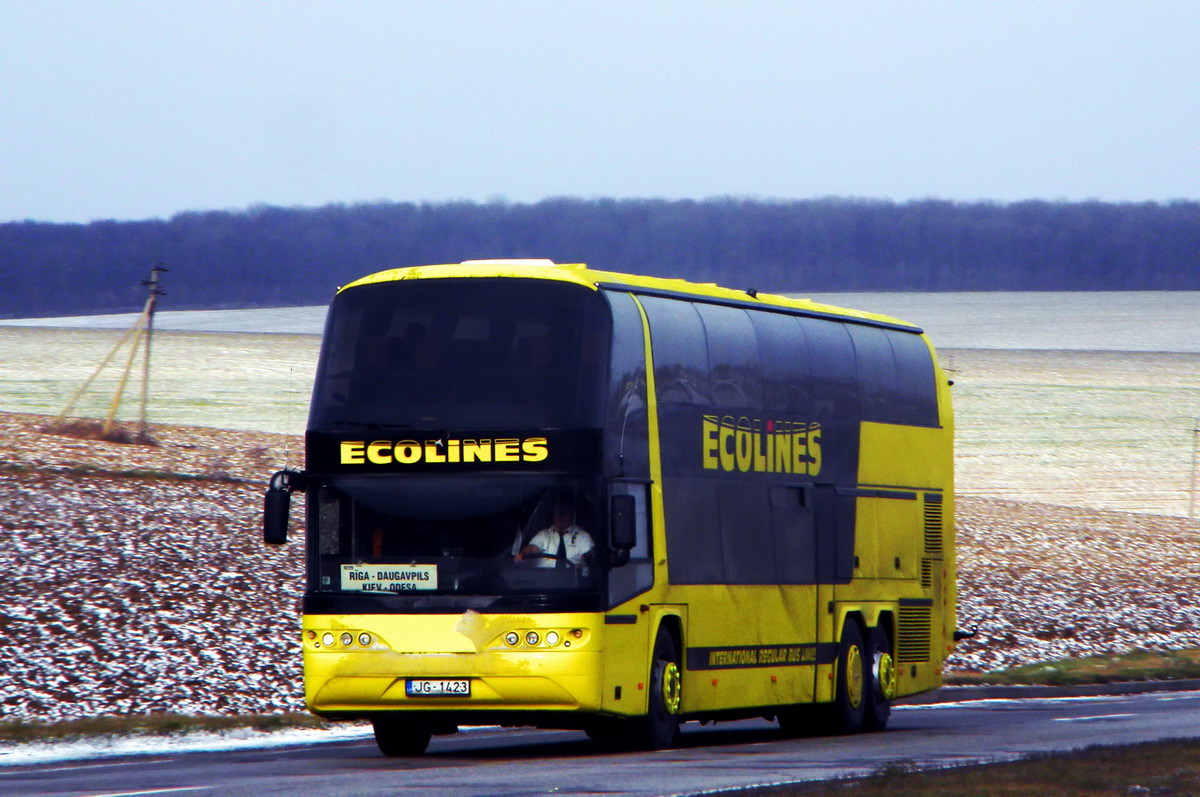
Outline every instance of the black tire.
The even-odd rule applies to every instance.
[[[868,634],[865,651],[869,682],[866,692],[867,704],[863,719],[863,731],[880,731],[885,729],[890,717],[892,701],[895,697],[897,673],[888,634],[883,627],[874,627]]]
[[[682,672],[678,647],[671,635],[665,628],[660,628],[655,643],[649,682],[647,714],[633,722],[636,730],[634,737],[641,747],[648,749],[661,749],[677,746],[680,733],[680,716],[682,681]]]
[[[376,718],[372,720],[374,734],[377,745],[382,754],[389,757],[401,757],[422,755],[427,749],[432,733],[428,725],[414,721],[411,716],[398,717]]]
[[[843,628],[836,665],[834,703],[830,706],[829,721],[832,732],[842,734],[851,734],[861,731],[869,701],[867,688],[870,683],[870,669],[865,655],[862,634],[856,622],[848,620]]]

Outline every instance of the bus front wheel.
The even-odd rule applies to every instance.
[[[377,717],[372,720],[374,735],[378,748],[383,755],[390,757],[414,756],[423,754],[428,746],[432,733],[428,726],[418,723],[414,723],[411,717]]]
[[[679,735],[682,688],[682,672],[678,647],[670,633],[664,628],[660,628],[656,639],[649,681],[648,708],[646,716],[637,721],[641,746],[651,749],[663,749],[677,745]]]

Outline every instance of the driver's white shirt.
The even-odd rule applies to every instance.
[[[562,532],[562,536],[567,559],[573,564],[581,566],[583,555],[594,549],[594,543],[589,533],[573,524]],[[528,544],[535,546],[543,553],[554,556],[558,551],[560,532],[553,526],[538,532],[530,539]],[[555,567],[557,561],[553,558],[536,557],[538,567]]]

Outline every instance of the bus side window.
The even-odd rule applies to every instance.
[[[895,361],[887,332],[879,328],[850,324],[846,326],[854,345],[862,403],[861,409],[864,420],[888,423],[898,421],[896,402],[898,391]]]
[[[605,425],[605,473],[620,476],[648,478],[649,470],[645,345],[642,317],[632,296],[626,293],[611,292],[607,295],[613,315],[610,377]]]
[[[935,427],[939,425],[935,373],[931,353],[924,339],[915,334],[896,332],[890,338],[895,358],[898,384],[897,409],[902,422],[910,425]]]
[[[858,373],[854,346],[844,324],[829,320],[801,318],[811,357],[810,395],[813,403],[813,414],[816,419],[849,419],[856,422],[860,420]]]
[[[693,303],[678,300],[645,296],[640,299],[649,319],[654,349],[656,386],[659,402],[674,404],[711,405],[710,368],[707,349],[705,328]]]
[[[697,303],[695,307],[704,323],[711,371],[711,386],[713,405],[720,407],[759,410],[763,408],[762,371],[755,329],[749,314],[743,309]]]
[[[615,606],[649,589],[653,584],[653,563],[650,538],[649,485],[643,482],[614,481],[610,483],[610,496],[630,496],[633,500],[633,512],[635,520],[635,544],[629,552],[629,558],[626,563],[609,571],[609,607]]]
[[[811,419],[813,411],[810,395],[811,372],[809,348],[802,323],[799,318],[775,313],[750,313],[755,328],[761,363],[764,400],[764,410],[791,413]]]

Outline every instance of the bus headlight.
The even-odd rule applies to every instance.
[[[548,645],[552,646],[557,645],[560,640],[560,637],[558,633],[554,631],[550,631],[546,633],[545,640]]]
[[[359,635],[358,639],[360,644],[364,647],[369,647],[372,642],[372,638],[370,634],[364,632]]]
[[[335,641],[335,636],[330,632],[326,632],[322,635],[321,640],[322,644],[326,647],[332,647]]]
[[[342,646],[346,647],[350,646],[353,642],[353,636],[350,632],[345,632],[341,634],[340,641]]]
[[[515,646],[520,642],[520,637],[518,633],[514,631],[509,631],[505,636],[505,642],[510,646]]]
[[[535,646],[539,643],[540,639],[539,634],[535,631],[530,631],[526,634],[525,639],[526,643],[531,646]]]

